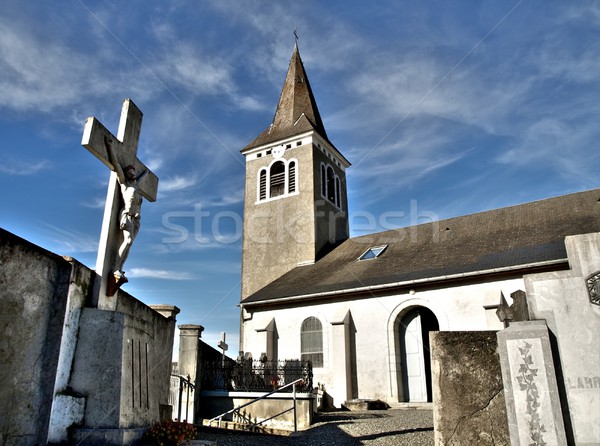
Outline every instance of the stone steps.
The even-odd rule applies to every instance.
[[[263,434],[281,436],[288,436],[292,434],[292,431],[281,429],[265,426],[253,426],[243,423],[223,420],[221,423],[220,428],[215,421],[210,425],[208,420],[202,420],[202,429],[208,429],[216,431],[233,431],[244,432],[250,434]]]
[[[396,403],[389,403],[390,409],[413,410],[433,410],[433,403],[429,402],[398,402]]]

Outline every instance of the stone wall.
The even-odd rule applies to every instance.
[[[498,446],[510,444],[501,370],[497,347],[496,331],[482,332],[430,332],[435,438],[436,445],[493,445]]]
[[[176,307],[156,311],[124,292],[119,290],[116,311],[105,311],[94,307],[92,296],[96,274],[75,260],[58,256],[0,229],[0,282],[2,309],[0,315],[0,441],[4,445],[34,445],[66,442],[71,425],[91,430],[86,434],[86,444],[94,444],[93,434],[103,436],[96,444],[107,444],[105,438],[133,438],[160,417],[160,406],[168,403],[169,385]],[[123,434],[125,428],[136,432],[134,436]],[[122,431],[116,435],[107,431]]]
[[[6,445],[21,444],[45,444],[47,434],[61,342],[63,322],[67,305],[67,293],[72,266],[68,261],[0,229],[0,292],[2,308],[0,315],[0,443]]]

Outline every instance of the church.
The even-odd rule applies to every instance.
[[[431,402],[432,398],[428,332],[500,330],[504,327],[496,315],[499,303],[517,291],[524,290],[527,275],[563,271],[570,269],[564,237],[600,231],[600,189],[592,190],[479,213],[351,238],[349,229],[346,171],[351,164],[328,137],[296,44],[272,123],[242,150],[246,166],[243,239],[240,352],[256,359],[266,356],[269,360],[299,359],[312,361],[315,386],[318,382],[338,408],[349,399],[378,399],[390,404]]]

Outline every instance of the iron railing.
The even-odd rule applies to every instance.
[[[169,404],[174,408],[173,418],[181,421],[185,420],[188,421],[193,420],[194,414],[193,415],[195,392],[195,386],[191,381],[189,376],[185,377],[171,373],[170,384]]]
[[[276,361],[241,359],[235,362],[223,363],[219,361],[202,363],[202,390],[248,391],[253,392],[268,392],[285,387],[284,392],[293,392],[292,387],[286,385],[296,382],[295,388],[296,392],[311,392],[313,385],[312,363],[310,361],[290,360]]]
[[[288,383],[266,394],[260,396],[244,404],[240,405],[213,418],[208,421],[208,426],[212,426],[212,422],[217,422],[217,426],[220,427],[224,417],[229,415],[233,415],[234,420],[242,424],[244,429],[251,431],[265,423],[286,413],[292,411],[293,413],[293,420],[294,432],[297,432],[297,400],[296,398],[297,388],[304,386],[304,380],[301,378],[289,383]],[[243,412],[241,410],[276,393],[285,392],[292,392],[292,407],[284,410],[265,419],[258,421],[252,421],[252,418],[247,415]]]

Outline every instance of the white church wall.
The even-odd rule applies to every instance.
[[[348,372],[339,363],[333,364],[338,352],[333,351],[333,323],[339,323],[350,311],[354,331],[354,345],[351,350],[356,398],[380,399],[389,403],[401,401],[402,392],[398,385],[401,366],[398,356],[398,334],[394,327],[407,312],[416,307],[426,307],[436,316],[441,331],[496,330],[503,328],[500,322],[489,318],[490,309],[499,303],[501,292],[508,300],[511,292],[525,288],[522,278],[511,279],[473,284],[391,295],[316,304],[256,312],[244,324],[244,351],[252,353],[253,358],[259,358],[266,348],[261,336],[257,336],[257,330],[263,330],[274,318],[277,329],[278,359],[296,359],[301,357],[300,330],[302,322],[309,317],[317,317],[323,325],[323,348],[324,360],[323,367],[314,368],[314,383],[324,384],[326,391],[334,398],[334,405],[339,407],[347,398],[347,388],[340,388],[339,374]]]

